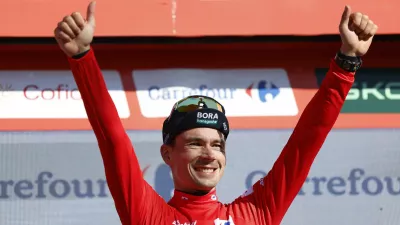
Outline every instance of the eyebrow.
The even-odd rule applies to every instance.
[[[185,139],[186,142],[199,141],[203,141],[203,139],[196,137],[189,137]]]
[[[188,142],[199,141],[204,142],[204,139],[197,137],[189,137],[184,141]],[[225,140],[222,136],[220,139],[215,139],[211,141],[213,142],[219,142],[225,144]]]

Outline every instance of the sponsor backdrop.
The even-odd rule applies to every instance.
[[[145,46],[138,47],[128,45],[96,46],[96,52],[110,93],[137,152],[145,178],[165,200],[171,197],[173,186],[168,167],[162,163],[159,151],[161,140],[160,126],[176,100],[191,94],[205,94],[216,98],[224,104],[233,130],[227,144],[228,169],[217,189],[222,202],[229,202],[244,193],[254,182],[266,175],[281,151],[304,108],[315,93],[329,66],[329,61],[340,45],[328,43],[272,43],[241,45],[192,46],[188,45],[158,47],[152,50]],[[86,117],[81,99],[65,58],[55,46],[0,46],[0,125],[0,225],[79,225],[86,224],[107,225],[120,224],[104,176],[104,170],[95,138]],[[334,129],[328,137],[307,179],[284,220],[283,225],[329,225],[346,224],[353,225],[400,224],[400,174],[400,113],[399,56],[394,53],[400,51],[400,43],[376,43],[364,62],[364,67],[357,73],[356,80]]]
[[[120,224],[105,179],[103,166],[94,135],[89,131],[69,132],[0,133],[1,152],[0,159],[0,224],[9,225],[80,225],[85,224],[108,225]],[[368,225],[384,224],[389,225],[398,225],[400,221],[400,155],[399,148],[400,138],[398,129],[385,130],[334,130],[329,136],[315,162],[307,179],[284,220],[283,225],[335,225],[339,224]],[[234,130],[227,141],[227,172],[218,187],[217,192],[221,201],[227,203],[239,196],[256,181],[267,174],[291,133],[291,130],[272,130],[244,131]],[[157,131],[129,131],[128,133],[135,147],[145,178],[165,200],[170,199],[173,187],[169,168],[163,163],[159,153],[159,147],[161,143],[161,133]]]
[[[159,130],[164,119],[169,113],[174,102],[181,98],[191,94],[202,94],[214,97],[226,106],[232,129],[293,128],[297,122],[301,113],[315,93],[327,70],[330,60],[338,49],[338,44],[326,42],[309,44],[283,43],[274,43],[238,45],[222,45],[198,47],[180,45],[171,50],[165,46],[163,50],[146,50],[146,46],[136,49],[130,45],[100,46],[94,48],[104,75],[106,83],[126,129],[143,130]],[[87,130],[91,129],[86,117],[82,101],[65,58],[55,46],[28,47],[20,46],[7,47],[3,46],[0,50],[5,56],[0,67],[0,114],[1,130],[63,130],[68,129]],[[400,128],[400,109],[399,56],[390,53],[400,49],[400,44],[383,42],[378,42],[364,60],[364,66],[357,74],[355,84],[350,92],[335,128]],[[281,49],[285,49],[293,54],[283,54]],[[387,57],[379,57],[384,50]]]

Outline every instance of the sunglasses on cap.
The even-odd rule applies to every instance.
[[[180,100],[176,103],[175,104],[172,110],[172,111],[185,112],[189,112],[194,111],[200,109],[208,108],[209,109],[214,109],[219,111],[225,114],[225,110],[224,108],[219,102],[212,98],[207,96],[197,95],[192,95]]]

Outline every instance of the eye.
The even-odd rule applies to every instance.
[[[218,148],[219,151],[224,151],[224,146],[222,144],[218,143],[217,143],[213,145],[214,148]]]
[[[201,146],[201,143],[197,142],[192,142],[188,144],[191,146]]]

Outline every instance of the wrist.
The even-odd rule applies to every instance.
[[[80,49],[78,53],[72,56],[73,59],[77,59],[81,58],[86,55],[89,51],[90,50],[90,46]]]
[[[341,53],[346,56],[353,57],[357,57],[356,53],[345,46],[343,44],[340,49],[340,53]]]

